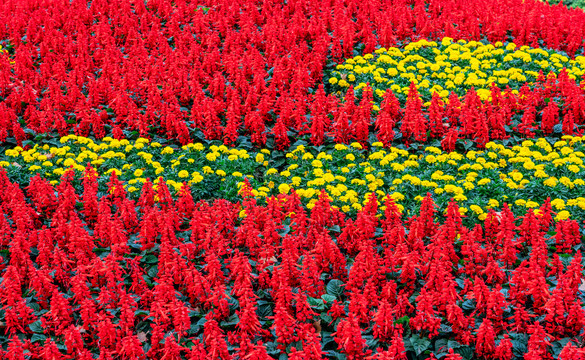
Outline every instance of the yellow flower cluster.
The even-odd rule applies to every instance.
[[[315,156],[301,146],[287,154],[289,165],[284,171],[269,169],[266,173],[268,181],[287,184],[297,192],[310,208],[316,203],[320,191],[324,188],[336,206],[347,212],[361,209],[371,192],[375,192],[381,201],[387,196],[391,197],[403,208],[417,209],[417,203],[429,192],[444,206],[451,198],[459,203],[462,214],[470,211],[481,219],[485,219],[490,208],[499,208],[503,203],[528,209],[540,207],[547,197],[551,197],[553,209],[559,211],[557,218],[565,217],[565,206],[572,206],[575,212],[585,211],[585,182],[582,177],[585,170],[583,150],[580,137],[565,136],[565,140],[550,144],[543,138],[536,141],[524,141],[521,145],[510,147],[488,142],[485,151],[471,151],[464,155],[456,152],[446,153],[435,147],[427,147],[423,155],[415,155],[399,148],[380,149],[368,154],[360,151],[361,146],[356,143],[351,146],[336,145],[333,153],[329,154],[322,152]],[[257,188],[257,196],[267,196],[271,194],[268,188]]]
[[[50,179],[52,184],[58,183],[58,179],[68,169],[72,169],[79,173],[83,172],[88,164],[97,169],[99,175],[109,175],[114,172],[122,181],[127,181],[126,188],[130,193],[139,191],[138,184],[144,184],[149,177],[157,185],[161,175],[169,186],[177,191],[182,188],[184,182],[192,186],[201,183],[206,177],[221,182],[229,181],[233,187],[243,176],[241,172],[231,170],[244,170],[249,174],[254,167],[254,162],[246,150],[213,145],[207,148],[201,143],[189,144],[180,148],[173,148],[141,137],[133,142],[106,137],[100,144],[82,136],[69,135],[60,139],[61,146],[37,145],[27,150],[17,147],[5,151],[5,159],[0,159],[0,167],[5,167],[11,172],[17,173],[23,169],[27,169],[29,174],[38,174]],[[229,171],[232,177],[227,177]]]
[[[515,146],[509,147],[490,142],[483,151],[470,151],[465,154],[454,152],[447,153],[435,147],[426,147],[422,153],[414,153],[398,148],[384,149],[381,143],[375,143],[372,151],[364,150],[358,142],[350,145],[337,144],[331,152],[314,152],[309,148],[301,145],[285,154],[285,164],[280,160],[278,168],[268,166],[277,163],[269,149],[249,154],[246,150],[213,145],[190,144],[181,148],[166,146],[144,139],[133,141],[104,138],[100,144],[84,137],[68,136],[61,139],[61,146],[36,146],[28,150],[18,147],[7,150],[0,160],[0,166],[7,169],[9,176],[28,178],[34,174],[40,174],[55,184],[66,170],[72,168],[80,176],[89,162],[102,175],[117,174],[129,193],[137,193],[149,177],[157,187],[161,180],[177,192],[185,183],[189,184],[196,198],[214,198],[220,192],[222,197],[237,200],[237,190],[247,178],[253,188],[252,192],[259,199],[296,192],[309,209],[313,207],[321,191],[325,191],[336,206],[345,212],[359,211],[365,204],[369,195],[374,192],[380,201],[391,196],[404,212],[417,211],[419,202],[430,192],[440,208],[444,210],[451,199],[459,203],[462,213],[484,219],[490,209],[498,209],[505,203],[526,210],[539,208],[549,196],[557,218],[585,215],[585,146],[581,137],[564,136],[562,140],[552,144],[545,139],[527,140]],[[108,183],[107,177],[103,177],[102,184]]]
[[[490,100],[490,87],[494,84],[502,88],[509,86],[516,92],[522,84],[536,81],[541,70],[545,75],[551,73],[558,74],[563,68],[567,68],[568,76],[573,79],[580,78],[585,72],[585,57],[577,56],[574,60],[555,52],[524,46],[517,48],[514,43],[503,44],[499,42],[494,44],[461,40],[455,42],[450,38],[443,38],[440,43],[424,40],[410,43],[402,49],[392,47],[388,49],[380,48],[373,53],[348,59],[343,64],[337,65],[328,82],[341,91],[353,84],[355,89],[363,88],[368,83],[372,86],[377,96],[382,97],[388,88],[396,94],[408,95],[410,83],[414,82],[424,99],[429,100],[432,93],[437,93],[446,101],[451,91],[455,91],[458,95],[462,95],[473,86],[482,100]]]

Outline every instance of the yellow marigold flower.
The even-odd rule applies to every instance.
[[[291,182],[293,185],[294,186],[299,186],[301,183],[302,179],[300,177],[296,176],[291,178]]]
[[[75,160],[71,158],[67,158],[63,163],[63,166],[67,167],[71,166],[75,164]]]
[[[539,207],[539,204],[537,202],[530,200],[531,201],[527,201],[525,205],[528,208],[534,208]]]
[[[517,182],[523,179],[523,174],[519,172],[512,172],[508,174],[513,180]]]
[[[405,170],[405,166],[402,165],[398,163],[392,163],[391,166],[394,171],[401,172]]]
[[[478,181],[478,185],[481,186],[486,185],[491,182],[491,179],[485,178],[482,179]]]
[[[284,194],[288,194],[290,190],[290,186],[288,184],[284,183],[278,186],[279,193]]]
[[[551,206],[558,210],[561,210],[565,208],[565,201],[562,199],[561,199],[558,198],[551,201]]]
[[[566,168],[568,168],[568,170],[574,173],[578,173],[580,172],[580,168],[576,165],[570,165]]]
[[[511,180],[506,183],[506,186],[511,189],[518,189],[518,184],[514,183],[515,182]]]
[[[461,194],[457,194],[452,198],[456,201],[466,201],[467,199],[467,197],[465,195]]]
[[[199,143],[196,143],[192,145],[192,148],[197,151],[203,151],[205,148],[203,144]]]
[[[260,153],[256,154],[256,162],[259,163],[263,163],[264,161],[264,154]]]
[[[183,178],[187,178],[189,176],[189,172],[185,170],[182,170],[178,172],[178,177]]]
[[[112,168],[110,169],[109,169],[104,173],[109,175],[113,172],[115,172],[117,176],[119,176],[123,173],[118,169]]]
[[[227,175],[225,171],[220,169],[216,171],[216,173],[218,176],[225,177]]]
[[[498,201],[494,199],[490,199],[488,202],[488,206],[486,207],[490,208],[499,207],[499,203]]]
[[[549,176],[545,171],[539,169],[535,171],[534,176],[538,178],[545,178]]]
[[[19,156],[19,152],[17,150],[13,149],[9,149],[5,151],[5,155],[8,156],[13,157],[17,157]]]
[[[550,177],[544,181],[543,184],[550,187],[555,187],[557,185],[558,181],[555,177]]]
[[[559,179],[560,183],[567,187],[572,189],[574,186],[573,182],[567,177],[564,176]]]
[[[405,199],[405,196],[399,192],[395,192],[389,195],[394,201],[400,201]]]
[[[192,175],[192,180],[190,181],[194,183],[198,183],[202,181],[203,181],[203,177],[200,173],[196,172],[195,171]]]
[[[563,211],[558,212],[555,218],[556,221],[560,221],[565,220],[569,218],[571,214],[566,210],[561,210]]]
[[[480,206],[474,204],[469,206],[469,209],[478,215],[484,213],[484,212]]]
[[[319,168],[323,166],[322,162],[319,160],[313,160],[311,164],[314,168],[315,167]]]
[[[217,157],[219,157],[219,154],[214,152],[206,154],[206,158],[207,160],[212,162],[216,161]]]

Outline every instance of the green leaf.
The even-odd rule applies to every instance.
[[[320,315],[321,320],[322,320],[327,324],[329,324],[333,322],[333,320],[332,316],[328,315],[324,312],[323,311]]]
[[[452,340],[448,340],[447,345],[448,348],[457,349],[461,347],[462,345],[457,342],[458,341]]]
[[[229,317],[227,321],[224,321],[219,324],[222,326],[234,326],[240,322],[239,318],[237,314],[233,314],[233,315]]]
[[[344,285],[342,281],[337,279],[333,279],[331,280],[330,280],[326,287],[327,293],[327,294],[337,297],[335,298],[340,298],[343,293],[343,289]]]
[[[571,338],[564,338],[557,341],[552,342],[552,350],[554,358],[557,359],[563,349],[571,340]]]
[[[340,226],[339,225],[336,225],[332,226],[330,229],[329,227],[329,231],[338,232],[338,233],[341,232]]]
[[[472,300],[468,300],[470,299],[463,301],[462,306],[463,310],[469,311],[475,309],[475,302]]]
[[[31,342],[33,343],[41,341],[44,342],[46,340],[46,336],[41,334],[33,334],[31,338]]]
[[[321,297],[325,303],[332,303],[335,299],[336,301],[336,297],[332,295],[328,294],[325,294],[321,296]]]
[[[417,356],[421,354],[429,348],[431,344],[430,340],[426,338],[421,338],[419,335],[415,334],[410,337],[410,342]]]
[[[394,323],[397,324],[409,324],[409,322],[410,318],[408,316],[404,316],[396,320],[395,321]]]
[[[321,299],[313,298],[311,297],[307,297],[307,301],[310,306],[317,309],[318,310],[324,310],[325,308],[324,301]]]
[[[29,323],[29,327],[32,332],[42,334],[44,331],[41,321],[39,320],[40,321],[36,321],[30,324]]]
[[[460,355],[466,360],[472,360],[473,358],[474,353],[472,348],[468,346],[462,346],[454,350],[454,352]]]
[[[153,264],[158,262],[158,258],[155,256],[151,254],[150,254],[146,256],[145,256],[142,261],[148,264]]]
[[[435,348],[435,352],[442,353],[446,353],[447,349],[447,343],[448,343],[447,339],[439,339],[435,342],[434,346]]]

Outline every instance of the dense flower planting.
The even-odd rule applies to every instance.
[[[405,218],[390,197],[383,212],[374,195],[353,221],[334,208],[323,192],[309,213],[301,205],[300,197],[294,192],[269,198],[266,205],[258,205],[248,184],[241,188],[242,201],[194,202],[189,192],[182,191],[175,202],[163,181],[155,192],[151,185],[143,188],[138,202],[130,199],[114,172],[110,175],[107,196],[97,197],[99,178],[92,167],[86,168],[81,192],[74,190],[72,169],[65,172],[56,188],[42,178],[35,178],[25,193],[0,170],[0,209],[3,280],[0,289],[7,346],[2,358],[23,359],[101,358],[134,359],[144,358],[173,359],[265,359],[286,354],[292,359],[367,359],[447,358],[544,359],[553,355],[561,359],[581,359],[578,341],[585,319],[579,287],[583,277],[580,232],[582,224],[570,219],[554,221],[549,204],[517,218],[506,204],[500,212],[490,211],[486,219],[472,227],[464,227],[456,201],[450,203],[444,216],[438,215],[430,193],[422,202],[418,214]]]
[[[429,106],[432,95],[436,92],[443,101],[447,101],[451,91],[462,97],[471,87],[477,90],[477,95],[484,101],[490,99],[492,83],[501,87],[515,89],[515,95],[524,84],[531,85],[545,74],[557,74],[565,69],[571,79],[580,79],[584,72],[585,57],[581,56],[571,59],[562,54],[552,51],[524,46],[517,48],[513,42],[504,47],[502,43],[486,44],[480,42],[460,40],[455,43],[449,38],[444,38],[440,43],[423,40],[407,44],[403,50],[394,47],[389,49],[381,48],[370,54],[347,59],[343,64],[337,65],[328,81],[331,85],[336,85],[342,90],[356,83],[355,90],[363,88],[370,84],[373,89],[375,98],[383,98],[385,91],[389,88],[398,95],[399,99],[406,100],[412,81],[416,84],[421,97],[427,101],[424,105]]]
[[[134,142],[107,138],[99,144],[89,139],[72,135],[62,138],[59,146],[34,147],[29,150],[18,148],[7,150],[5,155],[0,157],[0,166],[4,166],[10,179],[24,186],[34,183],[34,175],[40,176],[54,186],[68,169],[72,169],[77,190],[81,191],[83,177],[87,166],[94,167],[100,176],[115,173],[132,199],[138,200],[143,183],[151,182],[154,189],[163,181],[174,196],[180,194],[183,187],[187,186],[194,200],[210,200],[220,193],[223,199],[234,201],[239,200],[238,189],[247,180],[256,199],[263,201],[270,197],[289,193],[293,188],[304,205],[310,209],[316,204],[321,190],[325,190],[333,205],[345,213],[356,214],[368,201],[373,192],[381,203],[389,195],[406,215],[415,214],[426,193],[430,191],[439,211],[445,211],[450,200],[457,201],[461,213],[483,221],[491,208],[500,211],[503,204],[508,203],[518,215],[524,215],[527,209],[538,208],[549,199],[558,221],[570,216],[585,217],[585,181],[582,177],[584,170],[585,146],[581,137],[564,136],[564,140],[550,144],[543,138],[533,141],[527,140],[514,147],[506,147],[500,144],[488,143],[485,151],[470,151],[464,154],[454,152],[446,153],[435,147],[426,147],[418,156],[400,148],[383,149],[381,143],[374,143],[374,149],[368,152],[358,142],[347,146],[339,143],[329,152],[312,152],[310,147],[300,145],[283,155],[266,149],[257,152],[214,145],[207,147],[199,143],[173,149],[141,138]],[[108,177],[100,177],[98,190],[102,193],[107,193]]]
[[[240,136],[247,136],[255,145],[286,149],[290,144],[289,137],[310,136],[311,143],[319,146],[330,131],[337,130],[336,140],[354,137],[360,142],[367,141],[366,130],[375,128],[366,109],[356,114],[336,101],[337,97],[318,90],[322,85],[323,74],[348,58],[374,52],[378,46],[388,48],[415,40],[451,38],[517,44],[563,51],[569,56],[583,53],[585,18],[582,12],[531,0],[470,1],[466,0],[398,1],[387,2],[299,1],[284,2],[220,1],[194,3],[182,0],[170,3],[156,0],[136,4],[124,1],[87,1],[38,3],[30,0],[7,0],[0,3],[0,42],[9,52],[0,54],[0,140],[24,146],[46,133],[90,135],[100,138],[110,134],[116,138],[159,135],[185,144],[193,140],[220,139],[227,145],[236,145]],[[458,137],[479,140],[500,138],[513,113],[527,113],[522,133],[529,135],[534,123],[538,129],[541,115],[544,134],[559,122],[559,115],[571,113],[573,120],[563,122],[569,132],[574,131],[571,122],[583,124],[583,95],[581,89],[563,87],[563,93],[548,87],[525,100],[512,100],[487,112],[472,95],[464,107],[473,117],[452,114],[451,121],[462,122],[461,129],[451,122],[451,131],[444,135],[440,126],[430,137],[447,138],[445,145],[449,150]],[[388,109],[377,117],[384,143],[391,141],[395,112]],[[400,130],[406,139],[412,134],[407,130],[423,113],[414,100],[404,111],[408,122]],[[340,113],[345,113],[358,129],[346,128]],[[562,102],[549,101],[551,93]]]
[[[333,359],[352,360],[585,359],[585,283],[581,250],[585,221],[585,86],[585,13],[535,0],[343,0],[129,1],[121,0],[65,1],[3,0],[0,9],[0,358],[9,360],[132,359],[197,360]]]

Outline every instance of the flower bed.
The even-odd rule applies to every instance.
[[[123,359],[152,358],[249,358],[264,359],[285,354],[294,359],[350,359],[425,358],[430,355],[450,359],[492,358],[503,359],[521,358],[538,359],[549,353],[562,359],[578,359],[580,352],[575,342],[585,325],[585,317],[579,288],[583,277],[580,226],[575,220],[553,220],[549,203],[518,218],[505,204],[500,214],[491,210],[485,220],[472,227],[464,227],[456,201],[450,203],[442,221],[436,220],[436,207],[430,195],[422,201],[418,215],[406,219],[390,197],[383,211],[374,195],[353,221],[331,205],[324,191],[308,213],[295,192],[269,198],[266,205],[258,205],[248,184],[240,190],[242,201],[194,202],[189,192],[181,192],[175,202],[163,181],[156,190],[145,186],[138,201],[131,200],[113,172],[110,178],[107,196],[98,197],[99,177],[88,167],[83,182],[83,192],[74,190],[72,169],[66,172],[55,189],[45,180],[36,180],[27,188],[31,204],[17,184],[11,183],[3,170],[0,174],[2,215],[0,224],[3,276],[0,294],[6,336],[10,339],[5,358],[49,358],[64,355],[89,359],[98,355]]]
[[[470,7],[467,1],[434,0],[425,5],[396,1],[386,6],[362,8],[354,3],[322,6],[320,2],[298,8],[285,2],[276,4],[258,14],[256,6],[242,6],[240,11],[233,11],[233,4],[228,2],[194,4],[182,1],[167,5],[133,6],[117,1],[98,6],[88,6],[84,3],[49,3],[45,7],[25,6],[26,0],[10,0],[0,5],[0,43],[7,51],[0,54],[0,141],[15,146],[32,145],[44,136],[57,137],[72,133],[83,136],[126,138],[148,137],[154,134],[185,144],[194,141],[220,139],[227,145],[238,145],[242,136],[257,146],[282,149],[288,148],[292,138],[305,138],[320,146],[325,135],[337,131],[340,138],[354,138],[364,145],[369,139],[363,132],[376,133],[369,114],[361,112],[358,130],[337,126],[341,106],[334,96],[317,91],[323,83],[323,76],[346,59],[375,52],[376,48],[404,47],[413,40],[452,38],[520,46],[543,47],[567,57],[583,54],[585,21],[582,11],[547,5],[536,0],[474,1]],[[484,110],[471,96],[466,107],[479,122],[456,130],[452,121],[466,123],[469,114],[451,116],[452,133],[433,133],[431,137],[445,140],[444,148],[452,151],[458,137],[478,141],[481,145],[510,133],[502,123],[509,125],[513,114],[530,113],[518,133],[530,137],[532,128],[539,129],[543,115],[542,133],[548,134],[566,113],[572,113],[574,125],[583,125],[583,90],[572,87],[561,93],[556,84],[548,84],[524,105],[522,99],[511,101],[508,107],[492,109],[504,120],[481,115]],[[405,112],[417,118],[426,117],[428,111],[411,105]],[[395,119],[382,131],[383,143],[395,139],[389,133],[396,123]],[[398,128],[404,139],[410,141],[409,122]],[[563,121],[567,135],[575,130],[570,122]]]
[[[516,95],[523,85],[532,86],[539,78],[552,73],[558,75],[564,68],[569,78],[576,80],[581,78],[585,64],[585,58],[581,56],[571,59],[564,55],[553,51],[525,46],[519,48],[513,43],[504,44],[500,42],[493,44],[471,41],[460,40],[456,42],[449,38],[445,38],[438,42],[422,40],[409,43],[402,49],[394,47],[388,49],[380,48],[373,53],[348,59],[342,64],[337,65],[327,82],[338,87],[339,91],[343,91],[353,83],[356,91],[371,84],[376,99],[381,99],[387,89],[393,91],[402,102],[406,101],[411,82],[415,83],[422,98],[426,101],[425,105],[429,106],[433,93],[437,93],[444,101],[448,101],[450,92],[455,92],[460,98],[473,87],[482,101],[491,100],[491,86],[510,87]]]
[[[108,174],[115,173],[132,199],[137,200],[144,183],[152,182],[155,188],[164,181],[173,194],[179,194],[183,186],[187,186],[195,200],[213,200],[219,193],[224,200],[238,201],[237,191],[246,179],[251,186],[254,196],[263,201],[270,197],[289,193],[293,188],[304,205],[311,209],[317,201],[321,190],[325,190],[335,207],[345,213],[355,215],[366,203],[373,192],[382,203],[387,195],[391,197],[408,217],[417,212],[420,203],[427,192],[431,192],[439,210],[444,212],[451,198],[458,202],[460,212],[475,220],[485,220],[490,209],[500,210],[504,203],[514,206],[516,214],[523,215],[529,209],[539,208],[548,198],[560,220],[572,215],[576,218],[585,216],[585,182],[582,177],[585,167],[583,138],[568,136],[552,144],[543,138],[511,147],[489,142],[484,151],[470,151],[465,154],[443,152],[438,148],[428,146],[418,154],[399,148],[384,149],[378,142],[371,151],[364,150],[358,142],[350,145],[337,144],[331,152],[317,152],[313,148],[301,145],[286,153],[266,150],[255,151],[212,145],[208,147],[198,143],[176,148],[161,145],[141,138],[134,142],[107,139],[103,142],[96,142],[84,137],[69,136],[62,138],[59,146],[47,145],[26,150],[19,148],[9,149],[0,160],[0,166],[4,166],[10,179],[25,186],[30,184],[31,175],[38,175],[55,186],[69,167],[74,170],[77,190],[82,190],[83,174],[87,166],[95,167],[100,175],[105,175],[99,182],[100,193],[107,193]]]
[[[8,0],[0,2],[0,306],[0,357],[12,360],[105,359],[223,360],[310,359],[368,360],[479,359],[577,360],[585,358],[584,265],[581,252],[585,211],[584,149],[585,91],[582,83],[585,30],[584,12],[531,0],[442,0],[374,2],[258,1],[54,1]]]

